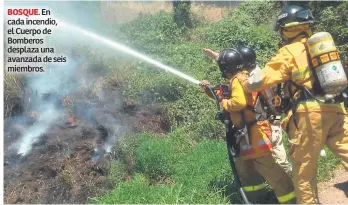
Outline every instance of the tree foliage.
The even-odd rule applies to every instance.
[[[173,17],[174,21],[177,25],[177,26],[183,30],[185,30],[189,28],[192,28],[193,26],[191,18],[190,9],[191,11],[191,2],[189,1],[174,1],[172,2],[173,6]]]

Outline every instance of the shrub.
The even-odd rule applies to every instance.
[[[267,25],[259,25],[255,24],[250,16],[244,13],[239,14],[235,13],[232,17],[223,19],[215,24],[213,24],[209,27],[207,27],[203,34],[203,39],[206,39],[209,43],[219,45],[221,49],[231,47],[236,47],[240,45],[248,45],[252,47],[256,52],[258,56],[257,60],[260,64],[264,64],[271,56],[275,52],[278,47],[279,37],[273,32],[271,27]]]
[[[172,2],[173,6],[173,19],[176,24],[183,30],[185,30],[188,28],[192,28],[192,23],[190,15],[191,6],[191,2],[189,1],[174,1]]]
[[[348,2],[340,2],[337,7],[332,6],[325,8],[321,10],[320,15],[318,15],[318,22],[315,27],[316,32],[322,31],[326,31],[330,33],[333,37],[336,45],[340,51],[340,55],[343,63],[348,70],[348,16],[347,12],[348,6]]]
[[[257,2],[254,1],[250,2],[243,2],[238,8],[236,12],[233,16],[244,14],[250,16],[252,21],[257,25],[262,24],[267,24],[269,23],[274,24],[275,18],[278,14],[282,6],[280,2],[274,1],[259,1]]]
[[[182,31],[173,21],[172,15],[168,13],[161,12],[154,15],[144,14],[140,16],[135,20],[128,23],[121,27],[120,30],[123,34],[122,38],[124,38],[128,44],[138,46],[136,47],[140,49],[149,52],[153,52],[158,50],[156,48],[158,45],[182,41]]]

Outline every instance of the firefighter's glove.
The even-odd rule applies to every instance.
[[[223,110],[225,108],[223,107],[227,107],[223,105],[226,105],[228,103],[228,99],[224,99],[220,98],[219,100],[220,102],[220,106]],[[226,111],[228,111],[227,109]]]
[[[206,87],[211,85],[208,81],[204,80],[199,83],[199,84],[206,92],[208,89],[208,87]]]

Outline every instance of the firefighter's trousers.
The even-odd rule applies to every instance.
[[[266,184],[264,183],[265,179],[270,184],[276,195],[279,202],[282,203],[288,203],[292,204],[296,202],[296,199],[293,184],[290,178],[284,170],[275,160],[271,155],[264,155],[266,156],[259,157],[255,159],[249,159],[247,160],[239,158],[235,158],[236,166],[237,170],[240,177],[241,183],[246,194],[250,201],[262,201],[266,196],[266,189],[265,191]]]
[[[289,163],[285,148],[284,147],[282,137],[282,131],[281,124],[280,120],[275,120],[271,125],[271,129],[272,133],[271,140],[273,146],[272,153],[273,156],[277,163],[281,165],[286,172],[290,177],[292,176],[291,173],[292,171],[290,163]]]
[[[290,118],[289,131],[290,150],[289,154],[292,162],[292,169],[293,181],[297,198],[297,202],[300,203],[311,204],[318,203],[318,197],[316,176],[317,172],[317,166],[321,150],[322,150],[326,144],[330,150],[338,157],[340,158],[346,170],[348,171],[348,117],[346,114],[334,112],[305,112],[296,114],[298,129],[296,129],[294,122]]]

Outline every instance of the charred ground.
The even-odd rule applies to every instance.
[[[122,95],[122,85],[115,79],[111,82],[101,78],[93,82],[100,85],[93,87],[103,92],[97,92],[99,96],[95,98],[88,97],[85,90],[72,93],[68,96],[61,96],[55,92],[43,93],[37,93],[32,90],[23,93],[18,101],[18,105],[13,107],[13,116],[5,119],[5,135],[4,196],[5,203],[84,203],[88,202],[88,197],[98,195],[115,187],[115,182],[107,177],[111,163],[122,159],[131,169],[132,161],[125,159],[115,146],[122,138],[137,132],[144,131],[159,133],[165,133],[169,131],[170,126],[164,110],[150,106],[141,106],[130,100],[125,100]],[[40,135],[32,147],[31,151],[23,157],[18,153],[18,142],[27,131],[29,127],[36,124],[40,115],[40,110],[29,110],[24,111],[26,107],[31,107],[27,103],[34,100],[39,97],[44,101],[51,101],[57,106],[60,113],[59,118],[50,125],[47,131]],[[128,173],[123,174],[125,179],[130,178]]]

